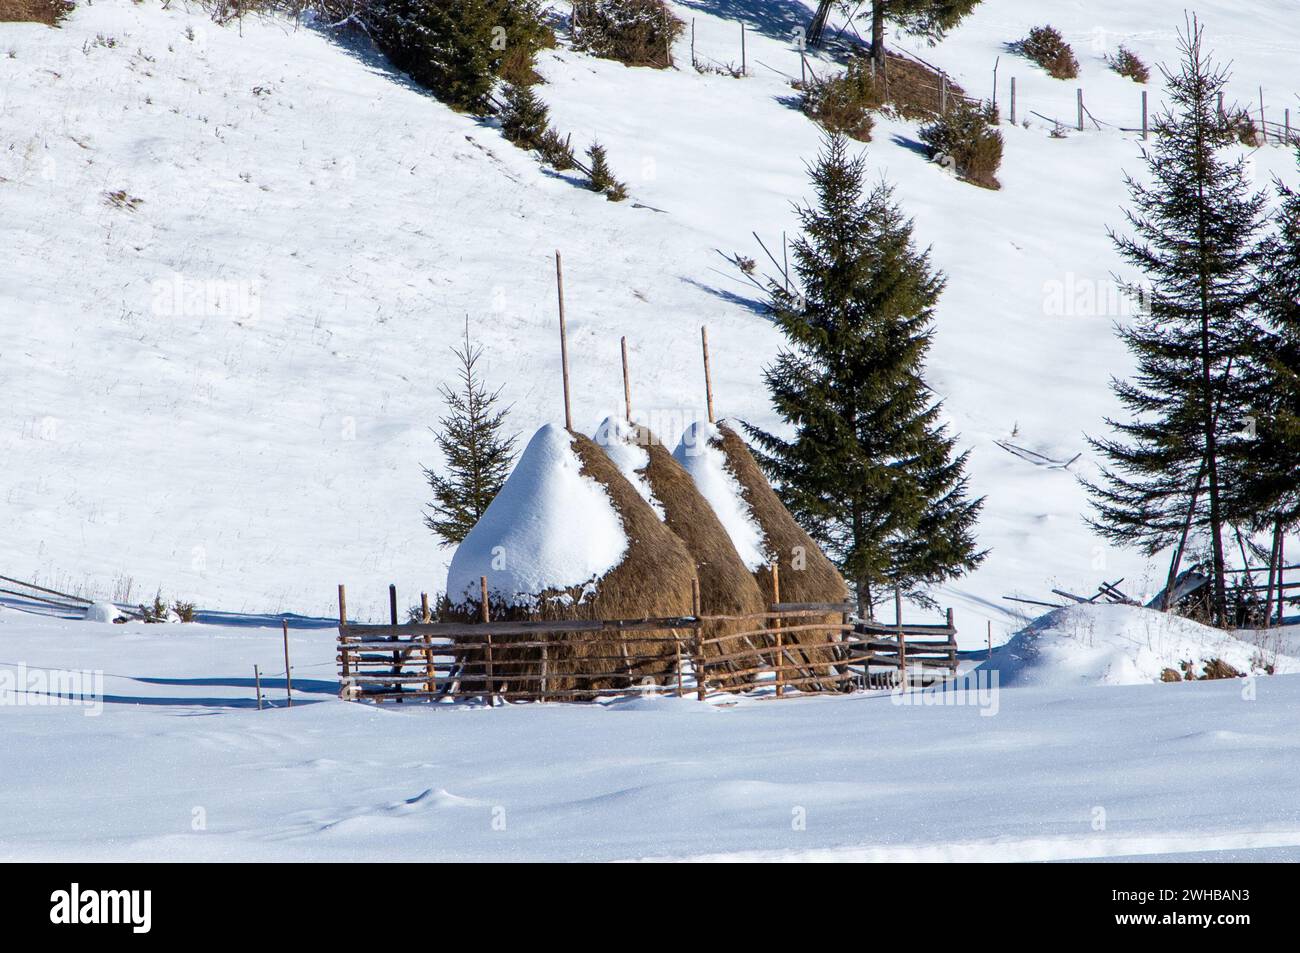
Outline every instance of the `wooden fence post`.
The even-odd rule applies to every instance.
[[[1081,133],[1084,129],[1084,116],[1083,93],[1082,88],[1077,88],[1077,128]]]
[[[784,691],[783,668],[783,637],[781,629],[781,620],[779,616],[772,621],[775,632],[775,650],[774,664],[776,685],[775,690],[776,697],[783,697]],[[780,590],[779,559],[773,562],[771,568],[773,587],[773,600],[775,604],[779,604],[781,600]]]
[[[991,620],[987,620],[987,659],[991,660],[992,656],[991,635]]]
[[[697,620],[693,629],[694,635],[692,641],[693,667],[695,671],[697,700],[704,701],[706,696],[706,673],[702,641],[703,633],[702,626],[698,621],[702,611],[699,581],[697,575],[692,581],[692,615]],[[679,685],[681,677],[679,664]]]
[[[1146,90],[1141,91],[1142,109],[1142,138],[1144,141],[1148,139],[1149,132],[1148,119],[1148,94]]]
[[[747,75],[747,65],[746,36],[745,25],[741,21],[741,41],[742,63],[742,76]]]
[[[338,584],[339,621],[339,646],[341,662],[341,675],[346,679],[350,674],[349,657],[347,644],[344,636],[346,625],[346,601],[345,588],[344,584]],[[341,693],[346,692],[346,686],[341,685]]]
[[[486,670],[485,675],[487,699],[489,707],[494,707],[495,688],[493,646],[491,632],[485,634],[486,650]],[[490,623],[490,606],[486,576],[480,576],[481,609],[481,620],[485,625]],[[545,647],[543,647],[543,658],[545,658]]]
[[[1013,125],[1016,124],[1016,79],[1013,75],[1010,79],[1010,121]]]
[[[1288,108],[1284,110],[1284,144],[1289,147],[1291,144],[1291,140],[1290,109]]]
[[[287,620],[282,620],[283,634],[284,658],[286,670],[286,687],[287,707],[292,708],[292,688],[290,658],[288,640],[288,635]]]
[[[257,707],[260,712],[263,708],[259,668],[255,664],[255,680],[257,703]]]
[[[901,614],[901,589],[896,585],[895,590],[896,622],[897,634],[899,675],[901,683],[905,688],[907,684],[905,638]]]

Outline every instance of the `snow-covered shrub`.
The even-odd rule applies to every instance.
[[[539,0],[369,0],[356,14],[384,54],[397,67],[452,107],[467,111],[487,111],[490,92],[498,78],[524,85],[537,81],[531,65],[537,51],[552,44],[554,38],[543,17]]]
[[[1060,79],[1077,78],[1079,65],[1071,47],[1065,41],[1059,31],[1049,25],[1031,29],[1026,37],[1014,45],[1018,51],[1048,72],[1052,77]]]
[[[670,46],[684,29],[684,23],[673,15],[663,0],[577,0],[573,4],[572,21],[575,47],[601,57],[617,60],[627,65],[666,68],[672,65]]]
[[[0,0],[0,22],[37,22],[52,26],[56,26],[73,8],[73,3],[68,0]]]
[[[1121,45],[1115,55],[1107,60],[1108,64],[1112,70],[1141,84],[1145,84],[1149,78],[1149,69],[1135,53]]]
[[[1000,165],[1003,149],[1003,140],[1000,132],[989,124],[989,115],[986,109],[958,99],[948,112],[920,130],[920,138],[929,147],[932,159],[942,156],[950,158],[961,178],[986,188],[995,189],[1000,187],[995,175]]]

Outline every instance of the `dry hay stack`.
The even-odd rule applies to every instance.
[[[444,619],[479,619],[478,576],[487,576],[493,621],[637,619],[691,615],[695,574],[692,556],[595,442],[584,436],[547,425],[537,432],[505,485],[453,557]],[[672,631],[584,633],[547,636],[547,693],[629,688],[648,679],[663,683],[674,677],[677,653]],[[541,647],[510,647],[509,643],[542,641],[537,635],[494,637],[493,653],[496,692],[538,692],[542,670]],[[612,567],[586,578],[567,576],[558,584],[556,574],[580,563],[585,550],[604,547],[610,519],[625,537],[625,548]],[[559,507],[546,485],[548,468],[572,468],[562,477],[573,483],[575,468],[590,505],[579,512]],[[541,563],[552,576],[552,584],[520,591],[515,568],[532,561]],[[556,552],[539,555],[539,549],[557,538],[577,558],[556,559]],[[470,674],[483,672],[479,667],[468,670],[461,689],[472,692]],[[683,653],[689,651],[688,633],[681,633]],[[494,550],[501,552],[500,569],[494,567]],[[536,453],[549,454],[545,460],[535,460]]]
[[[740,557],[729,534],[689,474],[647,427],[610,418],[597,430],[596,441],[614,457],[626,475],[640,480],[662,512],[661,517],[668,528],[681,540],[693,559],[700,586],[701,615],[745,616],[766,613],[766,603],[754,577]],[[724,658],[718,668],[736,673],[752,669],[761,660],[745,652],[773,642],[764,635],[726,638],[734,634],[764,628],[762,620],[713,621],[701,627],[705,658]],[[618,452],[622,444],[640,450],[643,455],[633,463]],[[736,687],[744,680],[720,674],[717,681],[723,688]]]
[[[696,424],[693,436],[690,431],[677,453],[699,441],[723,455],[725,469],[738,485],[743,505],[761,537],[761,545],[765,558],[761,565],[751,562],[754,577],[766,602],[777,602],[770,565],[774,561],[779,563],[780,601],[784,603],[840,603],[848,600],[848,586],[834,565],[796,521],[773,490],[743,439],[725,424]],[[793,672],[790,677],[830,675],[836,673],[832,663],[840,659],[840,653],[833,649],[800,648],[786,657],[804,672]],[[791,632],[783,636],[784,643],[823,644],[836,637],[836,629]],[[786,626],[805,625],[820,621],[838,625],[842,623],[842,613],[829,613],[825,616],[786,620]],[[801,684],[803,690],[836,688],[835,682]]]

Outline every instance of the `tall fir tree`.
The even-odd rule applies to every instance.
[[[1106,421],[1116,436],[1089,441],[1108,461],[1101,481],[1087,485],[1097,513],[1090,525],[1115,543],[1139,547],[1149,556],[1173,544],[1180,554],[1189,533],[1208,539],[1214,585],[1213,608],[1217,623],[1227,624],[1223,531],[1244,488],[1240,465],[1251,451],[1243,429],[1251,410],[1251,361],[1259,331],[1250,314],[1264,196],[1251,191],[1242,160],[1230,161],[1219,153],[1232,142],[1231,130],[1217,113],[1217,98],[1228,78],[1203,48],[1203,29],[1194,19],[1179,39],[1183,60],[1177,73],[1162,67],[1171,106],[1155,121],[1155,146],[1144,154],[1151,180],[1148,186],[1126,177],[1133,207],[1125,212],[1133,236],[1110,235],[1123,258],[1145,275],[1146,288],[1130,283],[1128,291],[1145,299],[1148,310],[1117,332],[1137,360],[1133,379],[1113,381],[1112,387],[1131,419]]]
[[[1254,449],[1245,462],[1247,492],[1242,520],[1253,530],[1272,530],[1274,561],[1283,535],[1300,529],[1300,193],[1277,181],[1278,208],[1273,218],[1277,226],[1262,244],[1258,305],[1265,332],[1258,337],[1256,393],[1252,403],[1256,413]]]
[[[886,28],[888,24],[911,36],[923,38],[933,43],[939,41],[979,4],[979,0],[873,0],[868,15],[871,23],[871,57],[878,65],[884,62]]]
[[[439,389],[448,409],[447,416],[439,420],[439,429],[434,431],[437,444],[445,460],[445,476],[429,468],[422,469],[435,497],[425,518],[426,525],[448,545],[459,544],[479,520],[508,476],[514,460],[517,436],[503,434],[509,407],[497,409],[500,390],[489,392],[477,371],[483,350],[471,343],[467,321],[464,346],[451,349],[459,364],[459,387],[454,389],[444,384]]]
[[[915,249],[911,225],[894,202],[892,189],[882,182],[863,197],[864,160],[849,156],[846,138],[832,135],[810,171],[817,205],[797,208],[803,234],[793,244],[793,270],[803,291],[787,290],[783,281],[770,284],[770,312],[789,345],[764,374],[776,411],[795,431],[790,441],[747,425],[761,461],[791,512],[834,559],[856,591],[860,613],[866,614],[896,586],[914,603],[933,605],[925,588],[964,573],[983,560],[972,533],[983,500],[967,498],[966,453],[954,454],[955,442],[940,421],[941,406],[923,380],[923,362],[931,343],[934,308],[946,280],[930,264],[928,252]]]

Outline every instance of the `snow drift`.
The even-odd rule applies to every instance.
[[[981,666],[982,671],[998,671],[1001,685],[1023,684],[1061,688],[1086,684],[1125,685],[1159,682],[1166,668],[1181,673],[1186,662],[1198,677],[1203,674],[1205,665],[1218,658],[1241,673],[1264,673],[1271,667],[1276,674],[1300,673],[1300,661],[1279,653],[1270,646],[1265,633],[1241,632],[1240,637],[1179,617],[1138,606],[1089,604],[1055,610],[1022,629]]]

